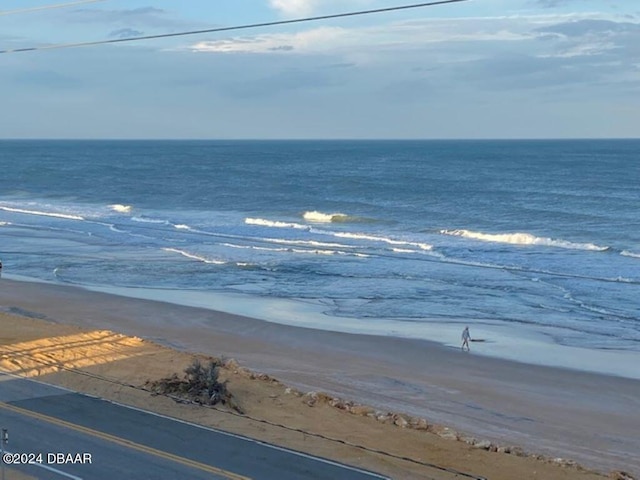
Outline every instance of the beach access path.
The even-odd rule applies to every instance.
[[[65,286],[2,280],[0,302],[13,313],[92,328],[104,328],[149,339],[180,350],[236,359],[243,365],[269,374],[304,391],[323,391],[378,408],[420,416],[477,437],[494,441],[500,445],[513,445],[550,456],[568,458],[601,471],[616,469],[640,473],[640,415],[640,380],[531,365],[464,353],[426,341],[363,335],[353,335],[286,326],[209,310],[103,294]]]

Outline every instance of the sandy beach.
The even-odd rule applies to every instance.
[[[640,380],[532,365],[468,354],[427,341],[338,333],[287,326],[220,312],[92,292],[70,287],[1,279],[0,284],[0,339],[3,357],[2,368],[20,374],[39,375],[42,380],[170,414],[380,471],[398,479],[435,475],[425,464],[435,464],[494,479],[535,478],[547,479],[602,478],[598,474],[564,464],[569,459],[601,474],[616,470],[640,473],[640,415]],[[193,354],[236,359],[227,370],[230,386],[251,419],[176,403],[124,385],[143,385],[145,381],[182,371]],[[426,419],[433,429],[399,428],[397,417],[389,416],[387,421],[359,415],[285,391],[288,386],[302,393],[321,392],[384,412],[405,413],[407,419]],[[369,451],[299,433],[299,429],[369,447]],[[499,453],[481,448],[483,439],[492,443],[492,449],[523,451],[531,455]],[[24,351],[39,352],[43,347],[49,356],[26,358]],[[74,345],[86,345],[87,351],[73,353]],[[393,456],[374,454],[371,450],[384,450]],[[244,368],[270,376],[249,375]],[[55,360],[56,367],[44,368],[44,363]],[[8,362],[21,352],[20,363]],[[402,461],[396,457],[408,457],[417,461]]]

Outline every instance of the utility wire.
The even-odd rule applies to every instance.
[[[0,11],[0,16],[27,13],[44,10],[63,8],[74,6],[82,4],[101,2],[106,0],[79,0],[73,2],[54,4],[35,7],[20,9],[12,10]]]
[[[420,8],[446,4],[463,2],[469,0],[441,0],[436,1],[391,7],[342,13],[277,21],[216,28],[209,29],[141,36],[95,41],[47,45],[47,46],[20,48],[14,49],[0,50],[0,54],[9,53],[16,53],[32,51],[71,48],[138,41],[145,40],[211,33],[266,27],[316,21],[339,18],[365,15]]]

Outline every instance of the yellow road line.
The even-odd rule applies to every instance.
[[[219,475],[230,480],[251,480],[250,478],[176,455],[166,452],[109,434],[78,425],[53,417],[2,402],[0,402],[0,408],[24,415],[73,430],[142,452],[169,460],[192,468]]]

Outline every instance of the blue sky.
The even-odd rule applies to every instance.
[[[1,138],[573,138],[640,137],[640,3],[635,0],[470,0],[466,2],[393,13],[223,33],[68,49],[0,54],[0,88],[3,94],[0,124]],[[55,4],[56,0],[4,0],[0,5],[0,49],[6,49],[184,31],[399,5],[412,1],[392,0],[206,0],[180,1],[102,0],[66,8],[16,13],[12,10]]]

